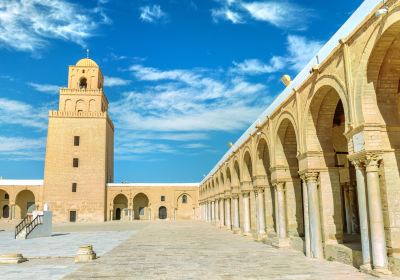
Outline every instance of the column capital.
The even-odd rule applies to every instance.
[[[308,183],[310,182],[311,183],[316,183],[318,179],[319,175],[319,172],[313,171],[310,171],[306,172],[301,175],[301,179]]]
[[[264,193],[265,189],[265,187],[263,186],[257,186],[254,188],[254,192],[256,196],[259,194],[260,194]]]
[[[367,173],[368,172],[377,172],[382,161],[382,155],[378,153],[367,153],[365,159],[365,164]]]
[[[237,193],[232,193],[231,196],[232,199],[238,199],[239,198],[239,194]]]
[[[373,171],[377,171],[379,167],[382,160],[382,155],[380,151],[366,151],[361,153],[349,155],[348,158],[355,167],[356,169],[360,169],[364,168],[369,169],[367,170],[371,172]]]
[[[242,190],[242,192],[241,192],[243,197],[248,197],[250,193],[250,191],[246,190]]]
[[[280,191],[284,190],[285,184],[285,182],[283,181],[276,181],[278,182],[274,182],[273,185],[276,189],[276,190]]]

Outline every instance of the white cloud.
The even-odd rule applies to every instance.
[[[46,129],[47,117],[47,108],[35,108],[30,105],[23,102],[4,98],[0,98],[0,119],[2,125],[19,125],[24,127],[28,127],[35,128],[41,130]]]
[[[145,22],[148,22],[153,23],[159,20],[165,19],[166,17],[166,13],[161,9],[160,5],[155,5],[151,6],[144,6],[139,8],[140,12],[140,19]]]
[[[264,1],[246,2],[238,0],[216,0],[222,7],[211,10],[211,14],[214,21],[217,22],[221,19],[229,21],[234,24],[242,23],[253,20],[267,22],[277,27],[285,29],[289,28],[300,29],[306,29],[307,20],[312,14],[312,10],[303,8],[298,5],[284,1]]]
[[[282,60],[277,57],[273,57],[268,64],[263,63],[261,60],[257,59],[247,59],[240,63],[234,62],[233,63],[235,67],[231,69],[234,72],[242,74],[258,75],[259,74],[273,73],[278,71],[282,69],[283,68],[285,64]]]
[[[99,6],[91,10],[86,9],[76,4],[73,4],[65,0],[31,0],[29,1],[0,1],[0,45],[20,51],[33,52],[47,45],[49,39],[58,39],[70,41],[85,47],[85,40],[93,35],[99,23],[109,23],[109,20]]]
[[[0,136],[0,156],[9,160],[43,160],[44,158],[45,143],[45,139],[41,138],[37,139],[18,137],[12,137]]]
[[[310,40],[305,37],[301,36],[293,35],[289,35],[287,39],[288,49],[289,54],[287,58],[288,63],[290,64],[290,68],[294,70],[299,71],[307,64],[312,57],[316,55],[323,45],[321,41]]]
[[[57,85],[45,84],[41,84],[30,82],[31,83],[27,83],[37,91],[45,93],[53,94],[57,94],[60,88],[61,87]]]
[[[108,87],[121,86],[127,85],[132,81],[122,79],[122,78],[106,76],[104,78],[104,86]]]
[[[229,21],[235,24],[244,23],[243,17],[237,12],[236,12],[232,10],[227,7],[222,7],[224,8],[217,9],[213,9],[211,10],[212,14],[212,17],[215,23],[222,19],[225,20]]]
[[[298,72],[303,69],[313,56],[315,56],[322,46],[322,42],[314,40],[310,40],[305,37],[296,35],[288,35],[287,39],[286,48],[287,54],[284,56],[275,56],[270,59],[269,63],[265,63],[258,59],[249,59],[239,63],[233,61],[234,67],[231,68],[231,72],[246,75],[257,75],[277,72],[282,70],[285,68]]]
[[[191,143],[184,145],[184,148],[191,149],[203,149],[208,147],[208,146],[202,143]]]
[[[210,69],[199,69],[185,70],[181,69],[163,70],[134,64],[130,69],[137,80],[151,82],[143,91],[133,91],[122,93],[122,99],[110,104],[111,113],[118,127],[133,131],[174,132],[198,132],[203,133],[209,131],[235,131],[245,128],[266,106],[270,98],[265,92],[265,86],[257,83],[251,83],[241,78],[233,78],[223,72]]]

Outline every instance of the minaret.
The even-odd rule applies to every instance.
[[[54,221],[59,222],[104,221],[106,217],[106,184],[113,181],[114,126],[108,114],[108,101],[103,91],[104,79],[101,71],[96,62],[88,58],[80,59],[74,66],[69,66],[68,87],[60,89],[59,104],[59,111],[50,111],[49,116],[44,177],[43,201],[48,204],[53,213]]]

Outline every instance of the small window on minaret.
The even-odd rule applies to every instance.
[[[78,167],[79,165],[79,159],[77,158],[73,158],[73,167]]]
[[[77,183],[72,183],[72,192],[77,192]]]
[[[74,136],[74,146],[79,146],[80,144],[80,136]]]
[[[82,89],[86,89],[87,87],[87,79],[83,77],[80,79],[79,86],[79,88]]]

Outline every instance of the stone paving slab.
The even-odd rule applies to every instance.
[[[88,244],[92,244],[96,253],[100,257],[113,248],[137,233],[138,229],[147,226],[146,224],[124,223],[102,223],[100,224],[94,224],[56,225],[54,228],[59,231],[55,233],[50,237],[46,237],[23,240],[15,240],[13,231],[9,228],[0,232],[0,254],[10,252],[18,252],[23,254],[29,261],[18,264],[0,265],[0,280],[17,279],[59,279],[68,274],[81,267],[82,264],[74,264],[74,257],[80,245]]]
[[[97,254],[101,256],[135,233],[134,231],[105,231],[83,232],[56,232],[50,237],[45,237],[22,240],[14,240],[14,232],[10,232],[0,232],[0,254],[10,252],[15,252],[22,253],[24,257],[30,258],[37,257],[70,257],[75,256],[80,245],[88,244],[92,244]]]
[[[94,262],[84,265],[63,279],[89,279],[96,278],[119,279],[233,279],[297,279],[340,280],[377,279],[369,275],[363,274],[353,267],[339,263],[307,258],[299,252],[288,249],[277,249],[242,236],[233,234],[229,231],[217,228],[204,222],[190,221],[186,222],[155,222],[142,229],[136,234]]]

